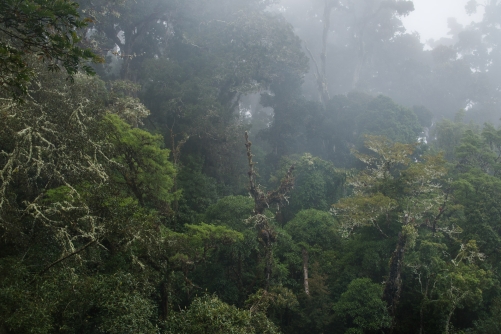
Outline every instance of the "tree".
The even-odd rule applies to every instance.
[[[248,219],[258,231],[258,235],[265,252],[265,291],[269,289],[271,279],[273,260],[273,246],[276,240],[277,234],[270,222],[269,218],[264,211],[272,205],[276,205],[280,211],[280,206],[286,205],[288,193],[293,189],[294,183],[294,175],[293,177],[294,165],[290,166],[286,174],[281,181],[277,189],[265,193],[259,186],[256,181],[256,171],[254,168],[253,155],[251,149],[252,144],[249,140],[248,133],[245,131],[245,144],[247,151],[248,164],[249,168],[248,174],[249,184],[249,192],[254,200],[254,209],[253,216]]]
[[[302,255],[303,279],[303,285],[305,293],[309,295],[310,293],[308,277],[309,269],[309,262],[311,253],[319,252],[333,248],[338,238],[335,219],[327,212],[323,212],[318,210],[310,209],[301,211],[285,226],[285,230],[291,235],[293,240],[297,245]]]
[[[379,59],[380,50],[387,48],[398,35],[403,33],[404,29],[399,17],[407,15],[414,10],[413,2],[409,1],[383,1],[377,0],[367,1],[351,0],[335,1],[328,0],[303,3],[299,4],[292,1],[282,1],[285,16],[294,26],[298,27],[298,35],[305,43],[305,47],[311,58],[313,75],[307,77],[307,91],[316,90],[321,101],[325,106],[332,95],[346,93],[352,89],[363,90],[370,90],[371,76],[379,77],[378,70],[370,66]]]
[[[75,75],[75,84],[68,84],[61,73],[50,74],[40,71],[35,85],[31,85],[29,97],[22,105],[11,99],[3,99],[0,132],[0,253],[0,297],[2,305],[0,327],[10,331],[32,331],[47,333],[57,330],[123,332],[129,330],[149,333],[155,328],[154,321],[155,303],[151,298],[155,293],[158,280],[149,266],[147,271],[143,262],[150,264],[166,256],[159,249],[166,249],[159,224],[162,218],[155,209],[154,199],[168,205],[173,197],[168,191],[171,184],[172,166],[158,144],[162,139],[130,126],[115,115],[107,115],[108,94],[102,81],[82,74]],[[117,171],[127,169],[140,187],[145,205],[141,205]],[[132,165],[126,165],[124,147],[133,155]],[[143,146],[137,143],[141,138]]]
[[[498,256],[496,250],[500,241],[496,223],[501,216],[498,209],[499,205],[498,201],[501,184],[499,178],[500,163],[499,134],[500,130],[489,124],[485,124],[482,130],[476,127],[445,121],[440,124],[437,130],[437,137],[441,139],[435,143],[436,148],[445,150],[455,166],[453,184],[455,202],[462,207],[465,217],[461,224],[464,233],[467,238],[477,241],[478,245],[487,256],[487,261],[497,266]]]
[[[123,184],[135,197],[141,205],[149,204],[154,207],[163,209],[164,213],[168,213],[168,207],[164,207],[173,200],[177,194],[173,194],[171,190],[173,186],[173,176],[175,172],[173,165],[169,160],[169,151],[161,148],[164,138],[160,135],[153,135],[143,130],[137,128],[133,128],[115,115],[107,115],[103,123],[104,131],[108,134],[106,139],[113,145],[113,149],[114,161],[113,168],[116,174],[112,175],[114,181]]]
[[[263,273],[259,268],[260,256],[259,252],[260,246],[259,240],[254,229],[250,229],[246,221],[253,214],[254,204],[253,199],[247,196],[227,196],[222,198],[215,204],[209,207],[206,211],[204,217],[205,221],[215,225],[226,227],[239,232],[243,235],[243,239],[239,240],[227,247],[221,247],[214,262],[215,265],[211,266],[211,277],[207,277],[207,271],[200,272],[206,285],[210,287],[214,291],[225,301],[234,303],[241,307],[247,299],[249,294],[257,290],[259,286],[258,282],[262,279]]]
[[[206,295],[195,299],[188,309],[182,311],[170,317],[167,322],[167,333],[188,333],[199,334],[233,333],[237,334],[256,333],[270,334],[279,333],[278,328],[262,314],[254,314],[245,310],[238,309],[221,301],[215,296]]]
[[[8,0],[0,2],[0,86],[15,98],[20,100],[27,91],[29,84],[36,75],[32,61],[48,62],[47,68],[51,71],[57,71],[63,67],[71,78],[81,69],[89,74],[94,74],[94,69],[85,63],[92,61],[99,64],[103,59],[87,49],[82,48],[79,43],[82,39],[81,35],[83,30],[91,20],[81,18],[77,10],[78,4],[71,1],[59,0],[55,1],[31,0],[26,1]]]
[[[469,241],[468,243],[462,244],[455,258],[450,261],[448,268],[440,273],[438,278],[439,294],[441,298],[447,301],[448,311],[446,316],[444,333],[448,334],[450,329],[451,318],[457,308],[462,308],[469,304],[475,305],[482,301],[482,289],[488,289],[491,283],[489,277],[489,273],[477,267],[474,262],[483,261],[484,255],[479,252],[475,241]]]
[[[294,165],[297,176],[295,180],[294,190],[290,195],[287,205],[280,210],[280,214],[276,217],[278,223],[284,226],[298,214],[301,210],[314,209],[328,211],[330,207],[331,203],[335,202],[344,195],[345,188],[344,183],[346,179],[345,171],[337,168],[330,162],[314,156],[308,152],[300,156],[296,155],[286,156],[281,159],[281,168],[271,175],[269,179],[270,186],[275,185],[279,182],[277,175],[283,174],[290,165]]]
[[[325,160],[334,162],[337,167],[350,167],[354,164],[350,153],[352,148],[360,149],[363,145],[364,135],[383,135],[394,141],[405,143],[414,143],[423,130],[415,112],[396,103],[388,97],[380,95],[376,97],[363,93],[350,93],[346,95],[336,95],[330,100],[325,108],[302,97],[295,96],[285,91],[283,95],[277,93],[274,97],[263,98],[261,103],[274,109],[274,118],[269,128],[262,131],[262,135],[272,146],[273,152],[269,154],[269,159],[277,160],[284,155],[309,153]]]
[[[433,306],[436,301],[436,289],[437,275],[446,268],[448,259],[443,256],[447,252],[448,248],[446,244],[437,238],[422,238],[422,240],[417,240],[415,249],[411,249],[407,257],[406,266],[410,268],[418,284],[417,289],[421,299],[419,306],[419,310],[420,328],[419,333],[423,333],[434,323],[431,319],[435,314],[429,310]]]
[[[203,156],[203,171],[223,185],[243,190],[243,184],[231,176],[240,174],[246,163],[236,153],[238,149],[237,134],[249,129],[249,120],[240,109],[241,96],[265,90],[272,90],[290,80],[300,81],[307,67],[307,59],[301,51],[300,44],[291,27],[281,18],[264,11],[253,2],[240,2],[230,1],[227,8],[221,8],[220,4],[212,3],[212,7],[205,3],[189,12],[182,11],[187,18],[194,21],[192,25],[178,23],[181,31],[170,42],[170,46],[162,56],[143,61],[138,79],[145,85],[141,97],[152,113],[149,124],[169,138],[173,134],[176,142],[184,140],[182,162],[185,156]],[[222,195],[229,195],[228,188],[223,189]],[[192,29],[201,26],[205,29]],[[169,148],[174,149],[169,142]]]
[[[102,54],[107,55],[109,50],[115,61],[120,63],[119,78],[126,80],[137,80],[136,70],[139,63],[146,58],[162,55],[174,33],[172,25],[175,18],[174,12],[179,9],[173,1],[132,1],[128,0],[120,1],[105,1],[101,0],[93,1],[84,0],[79,2],[81,6],[80,11],[93,18],[90,25],[93,30],[90,37],[93,43]]]
[[[478,333],[484,334],[493,333],[501,330],[501,307],[500,302],[498,298],[493,301],[490,309],[490,313],[489,317],[484,317],[486,318],[481,319],[475,323],[475,328]]]
[[[473,0],[468,2],[466,9],[467,13],[472,14],[476,12],[478,6],[484,6],[484,14],[481,21],[473,23],[458,34],[458,42],[453,46],[457,51],[468,67],[474,69],[473,80],[475,84],[470,90],[472,94],[470,101],[471,110],[468,111],[476,121],[480,119],[484,121],[494,122],[498,122],[498,109],[497,105],[501,97],[499,93],[499,89],[501,85],[500,77],[501,65],[499,58],[501,52],[500,23],[499,13],[501,12],[501,3],[497,0],[491,0],[483,2]]]
[[[399,231],[395,249],[390,260],[388,278],[386,279],[383,299],[387,304],[391,316],[395,316],[401,292],[401,274],[404,263],[404,255],[407,249],[414,243],[420,228],[429,229],[435,232],[439,229],[439,222],[444,212],[448,199],[447,193],[442,187],[442,180],[447,171],[444,162],[440,156],[423,156],[421,161],[413,163],[410,157],[413,151],[413,145],[407,144],[393,143],[383,137],[367,136],[365,145],[368,150],[369,154],[355,153],[357,158],[366,164],[367,168],[354,177],[348,182],[353,188],[353,196],[341,199],[338,203],[333,205],[333,210],[341,223],[346,237],[362,226],[371,226],[384,237],[389,238],[386,232]]]
[[[368,278],[360,278],[352,281],[348,286],[347,290],[342,294],[340,300],[332,307],[339,317],[349,321],[348,325],[349,329],[345,332],[355,334],[384,329],[389,327],[391,323],[391,319],[386,308],[385,304],[381,299],[381,288],[378,284],[372,283]],[[354,325],[357,327],[352,327]]]

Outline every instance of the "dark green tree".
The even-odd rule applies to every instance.
[[[391,319],[386,308],[385,303],[381,300],[382,290],[378,284],[372,283],[368,278],[360,278],[352,281],[348,286],[347,291],[342,294],[340,300],[335,303],[333,308],[337,316],[344,319],[347,323],[346,325],[349,329],[344,333],[351,333],[355,334],[384,329],[389,327],[391,323]]]

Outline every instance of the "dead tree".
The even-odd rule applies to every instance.
[[[248,172],[249,184],[249,192],[254,200],[254,212],[249,221],[253,223],[258,232],[258,238],[263,246],[265,253],[265,280],[266,278],[265,290],[268,290],[272,272],[273,258],[273,245],[277,238],[277,234],[269,223],[269,219],[263,212],[272,206],[277,206],[278,210],[288,203],[287,194],[293,189],[294,183],[293,170],[294,172],[294,165],[291,165],[285,176],[281,181],[279,186],[276,190],[265,192],[260,188],[256,182],[256,176],[251,148],[252,143],[249,140],[248,133],[245,131],[245,144],[247,151],[247,155],[249,168]]]

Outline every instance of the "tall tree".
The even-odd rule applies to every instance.
[[[358,227],[370,226],[384,238],[388,238],[388,233],[397,231],[397,237],[395,249],[390,259],[388,276],[385,283],[383,299],[387,304],[391,316],[395,317],[402,287],[402,279],[401,275],[404,263],[404,255],[417,236],[420,228],[429,229],[435,232],[440,228],[439,223],[443,215],[448,199],[447,191],[442,188],[442,179],[446,173],[444,162],[440,156],[424,156],[421,161],[412,163],[411,156],[414,149],[412,145],[396,143],[392,143],[383,137],[368,136],[365,145],[368,150],[368,154],[356,153],[356,157],[368,167],[348,182],[353,188],[353,196],[341,199],[333,208],[334,212],[341,222],[346,236],[355,232]]]
[[[313,64],[312,68],[314,78],[313,82],[307,81],[307,90],[312,89],[314,85],[319,94],[321,102],[325,105],[330,96],[347,92],[353,89],[362,90],[371,90],[367,82],[371,76],[377,76],[379,71],[372,66],[378,56],[378,50],[386,48],[389,41],[402,33],[404,29],[399,17],[409,14],[414,9],[412,1],[387,1],[373,0],[369,1],[349,0],[334,1],[326,0],[298,4],[294,1],[282,1],[285,16],[298,30],[299,37],[306,43],[306,47]],[[320,54],[320,63],[315,59]]]
[[[273,246],[277,238],[277,234],[270,222],[270,218],[266,216],[265,211],[270,205],[277,206],[278,210],[287,203],[287,195],[293,189],[294,183],[294,175],[293,177],[294,165],[290,167],[277,189],[272,191],[264,192],[257,183],[252,151],[251,148],[252,144],[249,140],[248,133],[245,131],[245,145],[247,149],[247,154],[249,170],[248,172],[249,184],[249,192],[254,200],[254,211],[253,216],[248,219],[258,231],[258,235],[265,251],[265,290],[269,289],[272,272],[273,260]]]

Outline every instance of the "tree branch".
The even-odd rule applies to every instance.
[[[97,239],[95,239],[82,246],[82,247],[67,255],[62,257],[56,261],[52,263],[46,267],[36,275],[30,283],[31,284],[34,282],[37,276],[41,276],[47,272],[48,270],[54,266],[70,257],[75,255],[79,253],[87,248],[97,241]]]

